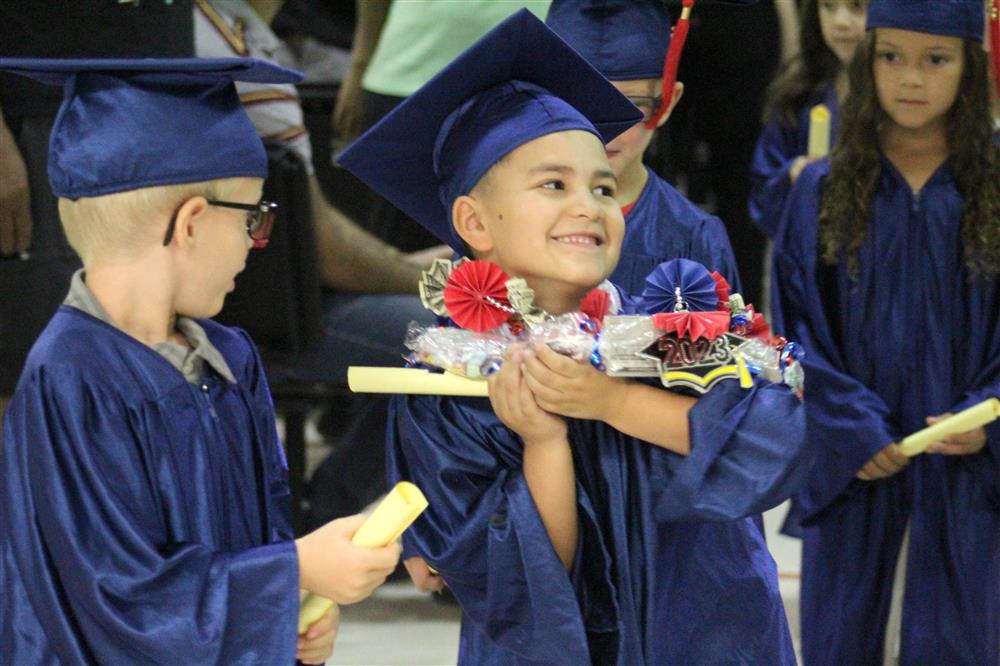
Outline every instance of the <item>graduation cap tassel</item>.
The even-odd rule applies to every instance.
[[[665,57],[663,75],[663,84],[662,99],[659,107],[646,123],[646,128],[655,129],[661,119],[669,109],[673,94],[673,89],[676,83],[681,54],[686,40],[690,25],[690,16],[695,0],[683,0],[683,7],[679,20],[674,28],[669,49]]]
[[[993,63],[993,72],[997,95],[1000,96],[1000,0],[991,0],[989,8],[989,26],[991,55]]]

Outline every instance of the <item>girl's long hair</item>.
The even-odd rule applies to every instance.
[[[800,32],[801,52],[786,63],[768,88],[765,109],[765,123],[775,118],[790,127],[797,128],[799,111],[816,99],[822,96],[827,87],[833,83],[841,66],[840,61],[823,39],[819,17],[818,0],[804,0],[801,7]]]
[[[878,101],[873,72],[875,45],[874,31],[870,31],[849,67],[850,91],[842,109],[840,135],[831,155],[831,165],[822,196],[819,218],[819,242],[824,262],[833,265],[846,258],[849,275],[857,274],[857,254],[867,234],[872,197],[881,171],[880,129],[888,118]],[[966,264],[972,272],[985,276],[1000,275],[1000,150],[994,138],[990,109],[987,56],[978,42],[964,39],[964,68],[956,99],[948,115],[948,141],[951,169],[963,201],[961,228]]]

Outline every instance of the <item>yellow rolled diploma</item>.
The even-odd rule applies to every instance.
[[[899,446],[902,453],[908,457],[912,457],[923,453],[930,444],[944,439],[952,435],[964,433],[988,424],[1000,417],[1000,399],[990,398],[949,417],[902,439]]]
[[[486,381],[469,379],[450,373],[433,373],[425,369],[353,366],[348,368],[348,384],[351,391],[362,393],[388,393],[444,395],[478,397],[488,397],[488,387]]]
[[[808,156],[813,158],[824,157],[830,152],[831,127],[831,114],[827,106],[823,104],[819,104],[811,108],[809,118]]]
[[[352,537],[352,543],[358,546],[373,548],[385,546],[397,540],[407,528],[427,507],[428,503],[422,492],[412,483],[403,481],[396,484]],[[298,633],[302,634],[331,608],[335,602],[324,597],[305,592],[301,598],[298,628]]]

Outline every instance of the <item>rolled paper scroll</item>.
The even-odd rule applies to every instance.
[[[422,492],[412,483],[403,481],[396,484],[352,537],[352,544],[359,546],[373,548],[386,546],[399,538],[405,530],[427,507],[428,503]],[[314,623],[322,617],[334,604],[333,600],[306,592],[301,599],[299,616],[298,633],[302,634]]]
[[[830,152],[831,124],[831,114],[827,106],[823,104],[818,104],[810,109],[809,120],[808,156],[813,158],[824,157]]]
[[[908,457],[912,457],[923,453],[931,443],[943,440],[950,436],[967,432],[988,424],[1000,417],[1000,399],[990,398],[904,438],[899,445],[902,453]]]
[[[478,397],[488,397],[488,384],[484,381],[470,379],[449,373],[432,373],[425,369],[352,366],[348,368],[348,385],[353,392],[364,393],[389,393],[443,395]]]

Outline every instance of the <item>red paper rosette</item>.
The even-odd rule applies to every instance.
[[[718,299],[718,309],[722,310],[727,309],[727,306],[731,287],[726,279],[718,271],[712,271],[711,276],[715,282],[715,289]]]
[[[603,318],[607,314],[611,301],[611,297],[609,293],[603,289],[595,288],[586,294],[580,304],[580,311],[596,322],[600,326],[603,322]]]
[[[692,341],[701,338],[714,340],[729,330],[730,320],[730,314],[723,312],[711,311],[709,312],[692,312],[662,313],[653,315],[653,323],[656,328],[666,333],[674,332],[680,337],[687,337]]]
[[[770,327],[762,313],[752,312],[751,308],[752,316],[751,325],[746,337],[752,339],[759,339],[765,343],[769,343],[772,335]]]
[[[485,260],[475,260],[463,263],[451,272],[443,292],[444,302],[449,316],[460,327],[477,332],[483,332],[494,329],[511,318],[513,311],[508,300],[505,284],[509,276],[497,265]]]

